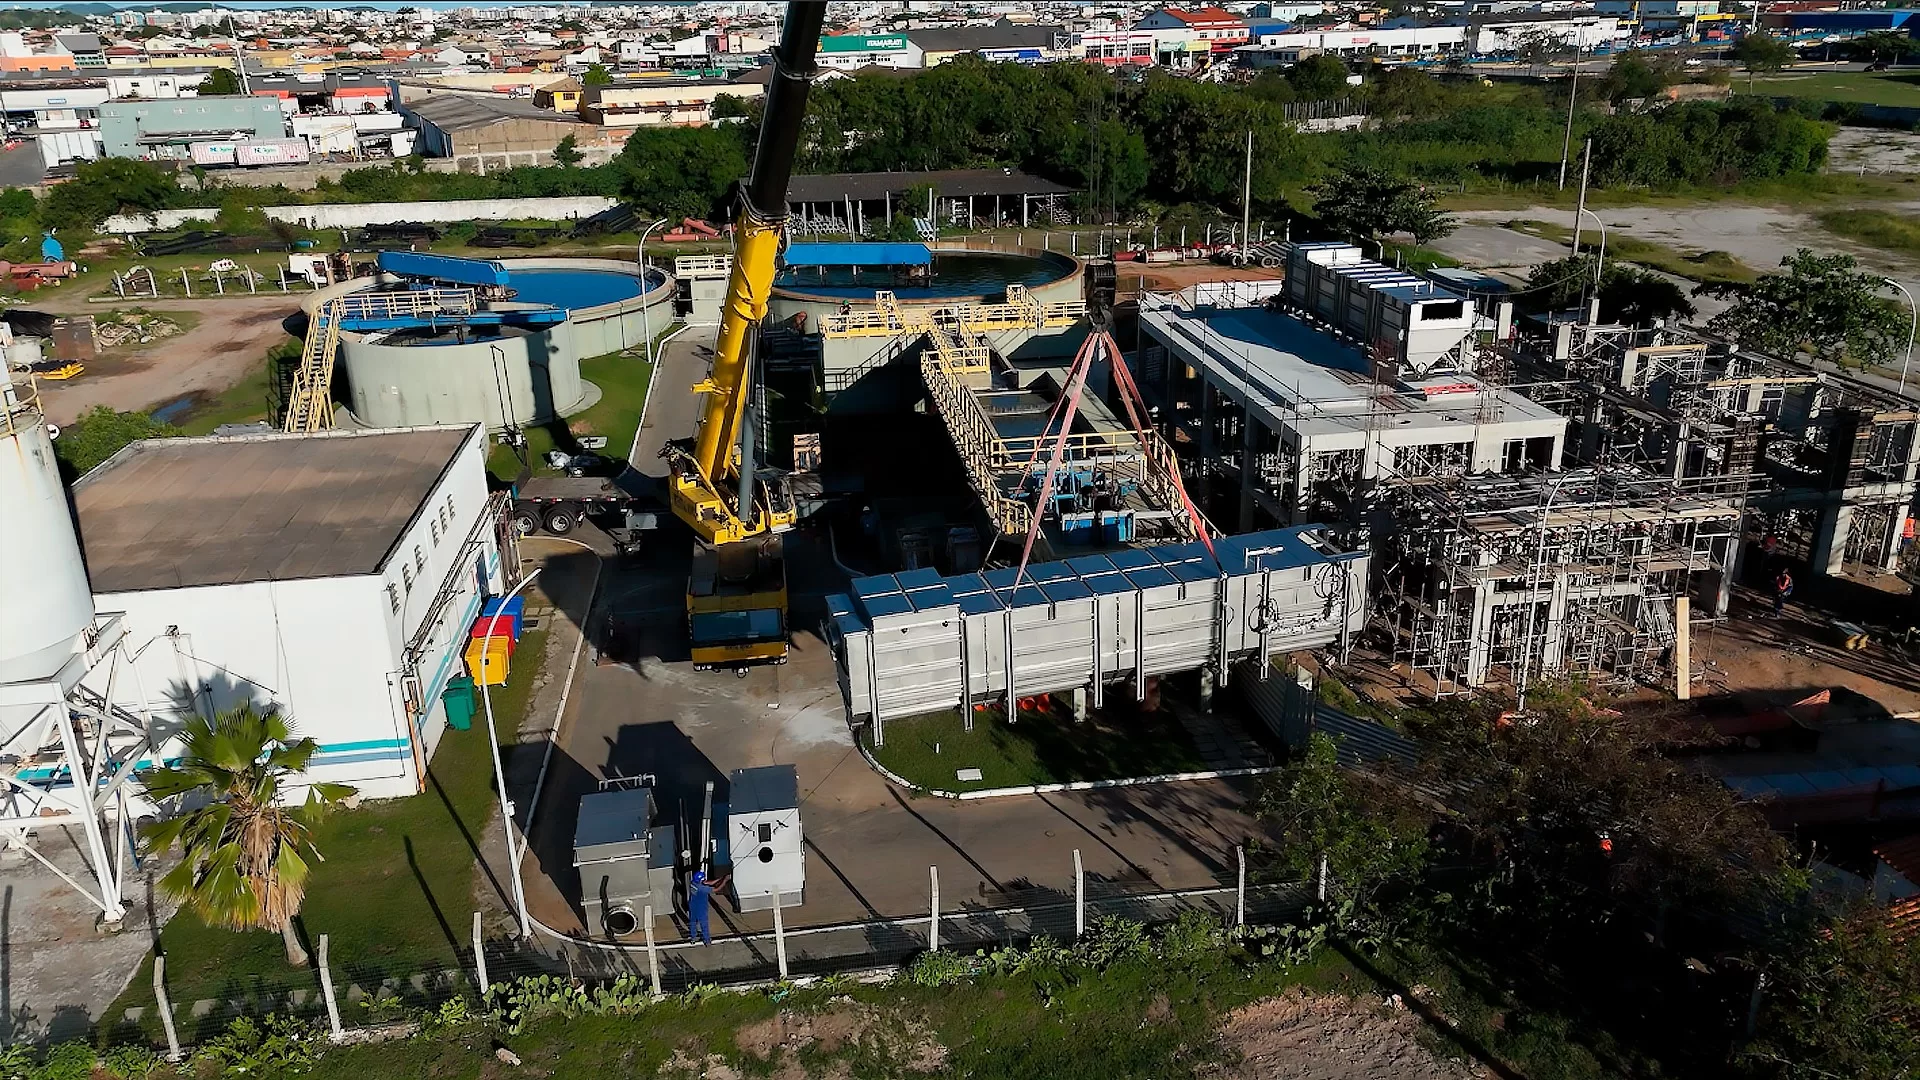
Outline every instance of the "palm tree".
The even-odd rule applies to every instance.
[[[235,930],[267,929],[281,932],[289,964],[302,967],[309,961],[292,924],[304,898],[312,861],[323,861],[312,841],[312,830],[333,804],[353,794],[351,785],[312,783],[304,804],[290,808],[281,803],[281,790],[288,777],[303,772],[319,745],[311,738],[296,738],[286,720],[273,711],[261,712],[249,703],[208,720],[197,716],[183,731],[184,749],[177,767],[152,770],[144,776],[147,790],[157,800],[180,797],[183,803],[198,803],[172,817],[143,827],[142,836],[158,850],[180,843],[185,858],[160,881],[161,888],[210,925]]]

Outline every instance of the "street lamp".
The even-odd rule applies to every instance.
[[[1913,358],[1916,333],[1920,333],[1920,306],[1916,306],[1913,295],[1899,282],[1891,278],[1884,278],[1883,282],[1899,291],[1906,299],[1913,314],[1908,345],[1902,367],[1898,392],[1903,395],[1909,368]]]
[[[488,682],[483,674],[480,683],[494,770],[501,801],[502,822],[508,857],[508,869],[522,940],[531,938],[532,932],[520,870],[520,850],[516,844],[513,821],[515,809],[508,795]],[[490,618],[486,637],[491,638],[508,602],[540,574],[542,568],[535,568],[518,582],[501,600],[499,608]]]
[[[656,228],[667,223],[668,218],[662,218],[648,225],[641,235],[638,246],[637,257],[642,290],[642,308],[643,334],[645,338],[644,352],[650,365],[654,362],[653,345],[650,330],[649,310],[650,306],[646,299],[648,289],[647,266],[644,255],[644,247],[647,236]]]
[[[1577,211],[1591,217],[1599,228],[1600,234],[1600,241],[1594,278],[1594,284],[1597,294],[1602,278],[1606,244],[1606,227],[1603,221],[1596,212],[1583,206]]]

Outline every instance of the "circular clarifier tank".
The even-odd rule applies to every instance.
[[[443,324],[379,332],[343,332],[338,359],[348,407],[358,423],[379,427],[482,422],[493,428],[541,423],[584,409],[598,396],[579,374],[579,360],[636,348],[671,323],[674,281],[660,269],[649,269],[644,281],[634,263],[601,259],[532,258],[499,260],[507,271],[511,299],[485,302],[490,312],[558,308],[567,313],[563,321],[528,326]],[[339,291],[404,287],[400,279],[385,277],[352,282]],[[328,289],[315,299],[340,294]]]
[[[877,292],[890,291],[901,305],[945,306],[955,304],[1003,302],[1008,285],[1021,285],[1040,303],[1081,299],[1081,268],[1077,259],[1062,253],[1029,250],[1005,251],[934,247],[929,275],[909,273],[907,268],[871,267],[785,267],[776,275],[770,310],[771,318],[782,323],[804,313],[809,328],[818,326],[818,319],[850,304],[856,307],[871,305]]]

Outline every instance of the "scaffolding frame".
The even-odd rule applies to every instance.
[[[1613,467],[1524,474],[1405,480],[1389,485],[1384,498],[1399,527],[1387,538],[1380,563],[1381,598],[1388,600],[1393,659],[1425,678],[1436,698],[1473,690],[1492,682],[1519,683],[1532,673],[1566,674],[1621,686],[1663,675],[1676,635],[1673,601],[1694,593],[1706,573],[1717,573],[1716,588],[1734,573],[1746,497],[1745,484],[1676,484],[1669,478],[1634,468]]]

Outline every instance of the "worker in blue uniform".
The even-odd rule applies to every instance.
[[[688,891],[689,940],[698,940],[704,945],[711,945],[710,918],[711,899],[714,890],[725,886],[727,878],[724,874],[710,880],[705,871],[696,870],[692,875]]]

